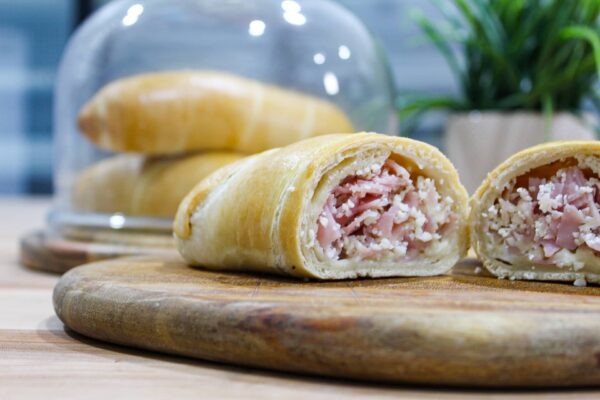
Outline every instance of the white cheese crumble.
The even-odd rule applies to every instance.
[[[574,286],[579,287],[583,287],[587,286],[587,281],[583,278],[577,278],[573,283]]]
[[[357,171],[355,176],[346,178],[339,186],[333,189],[322,212],[317,219],[318,232],[317,239],[328,258],[354,258],[378,259],[392,252],[395,257],[403,256],[413,249],[418,252],[441,239],[440,229],[446,227],[451,220],[453,199],[449,196],[442,199],[432,179],[420,176],[411,181],[409,171],[389,159],[383,166],[378,164]]]
[[[524,259],[534,263],[552,264],[560,268],[576,271],[583,269],[586,264],[577,253],[582,248],[600,252],[600,204],[596,203],[600,195],[600,181],[592,177],[588,179],[578,167],[570,167],[559,170],[553,177],[546,179],[530,177],[528,187],[516,187],[517,183],[516,178],[504,189],[502,196],[484,213],[484,228],[490,232],[494,241],[502,243],[506,253],[505,258]]]

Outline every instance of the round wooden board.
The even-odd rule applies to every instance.
[[[300,281],[274,276],[214,272],[190,268],[176,258],[135,257],[94,263],[70,271],[61,278],[54,292],[54,307],[61,320],[74,331],[98,339],[129,346],[221,362],[311,374],[365,380],[422,384],[500,387],[550,387],[600,384],[600,287],[580,288],[565,284],[508,281],[474,274],[475,263],[462,263],[449,276],[325,282]]]
[[[22,264],[29,268],[42,271],[61,274],[77,266],[95,261],[135,255],[173,256],[177,253],[170,236],[164,235],[130,234],[121,234],[115,237],[93,237],[81,235],[73,238],[68,238],[50,234],[44,231],[34,231],[21,238],[20,245],[20,260]]]

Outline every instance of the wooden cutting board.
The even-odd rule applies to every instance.
[[[176,258],[138,257],[93,263],[70,271],[62,277],[54,291],[54,304],[57,314],[68,327],[84,335],[118,344],[233,364],[320,375],[380,381],[424,384],[502,387],[600,385],[600,287],[579,288],[568,284],[521,282],[496,279],[474,271],[476,263],[462,263],[448,276],[439,277],[322,282],[298,281],[275,276],[212,272],[188,267]]]

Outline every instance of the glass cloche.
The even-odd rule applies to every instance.
[[[368,130],[394,134],[396,129],[393,107],[393,87],[386,59],[365,27],[357,17],[331,0],[115,0],[97,11],[77,31],[69,42],[61,64],[55,90],[54,132],[56,141],[55,168],[55,202],[50,217],[51,228],[58,232],[93,231],[96,238],[102,232],[170,232],[172,216],[179,202],[196,182],[213,170],[249,154],[318,134]]]

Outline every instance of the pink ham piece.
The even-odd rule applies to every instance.
[[[418,177],[416,183],[411,178],[409,172],[395,161],[388,159],[381,167],[376,166],[363,173],[347,177],[332,190],[318,219],[317,241],[327,256],[335,260],[353,257],[364,259],[377,259],[392,251],[399,257],[422,250],[433,241],[439,239],[439,233],[451,223],[451,200],[447,198],[442,200],[432,180],[428,178]]]
[[[335,220],[332,214],[335,206],[334,199],[329,198],[320,217],[319,226],[317,237],[318,241],[325,247],[330,247],[332,243],[340,239],[342,235],[341,230],[338,224],[336,224]]]
[[[579,230],[579,226],[585,222],[582,212],[570,204],[565,206],[561,218],[557,228],[557,234],[555,243],[558,248],[565,248],[572,251],[578,247],[575,241],[575,235]]]
[[[598,202],[600,198],[600,181],[595,178],[587,178],[579,167],[569,167],[560,170],[549,179],[530,177],[527,188],[516,189],[514,180],[501,198],[489,211],[488,229],[502,238],[512,249],[525,254],[533,248],[540,248],[542,252],[533,254],[532,261],[542,264],[550,263],[553,256],[563,249],[573,252],[583,246],[600,253],[600,215]]]
[[[555,242],[551,241],[542,241],[541,243],[543,247],[544,256],[547,258],[551,257],[559,251],[561,250],[561,246],[560,248]]]

